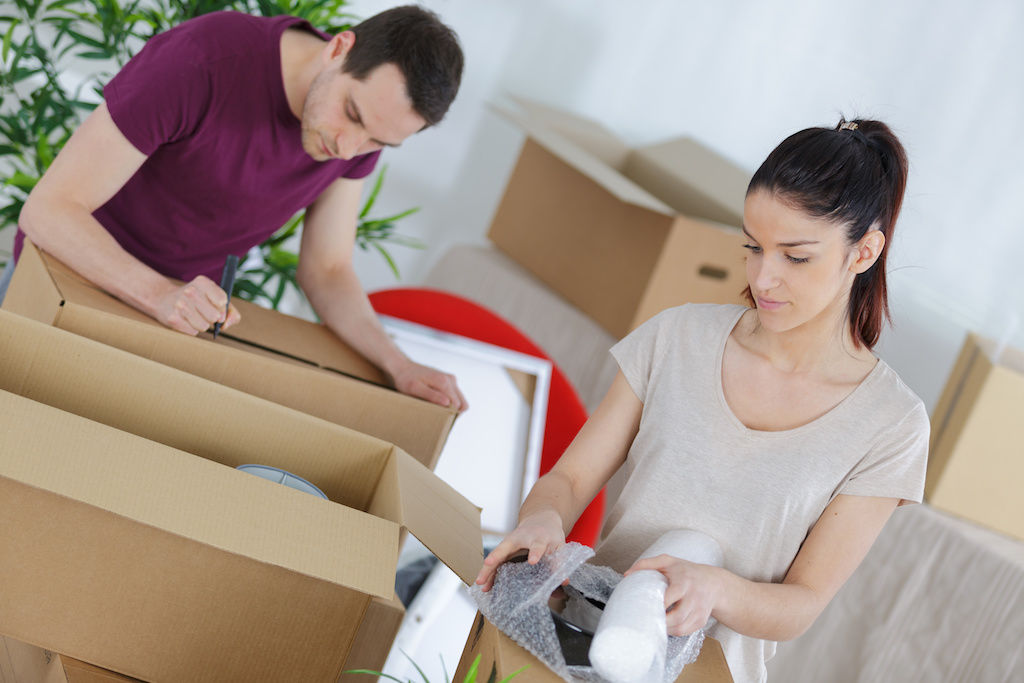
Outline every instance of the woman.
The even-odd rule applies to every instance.
[[[861,561],[892,512],[900,504],[922,500],[929,425],[924,405],[887,365],[872,354],[887,308],[885,261],[906,184],[907,162],[903,146],[884,123],[858,119],[830,128],[811,128],[788,137],[769,156],[751,179],[743,209],[749,308],[731,305],[687,305],[665,311],[638,328],[611,350],[621,369],[606,397],[554,468],[537,482],[521,509],[518,527],[487,557],[476,582],[489,590],[498,564],[524,549],[531,564],[559,546],[578,515],[621,465],[628,479],[604,526],[594,562],[623,571],[658,569],[667,579],[666,603],[669,634],[682,635],[696,631],[712,616],[719,621],[710,634],[721,642],[736,681],[763,681],[777,641],[795,638],[806,630]],[[696,564],[665,556],[634,562],[665,530],[695,528],[715,538],[724,549],[724,569]]]

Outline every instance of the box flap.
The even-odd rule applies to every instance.
[[[40,252],[26,238],[22,252],[2,304],[2,309],[52,325],[60,313],[63,298],[42,260]]]
[[[253,463],[279,467],[314,482],[332,500],[363,510],[369,504],[373,482],[377,481],[390,453],[391,444],[328,422],[68,332],[0,311],[0,356],[6,360],[0,367],[0,387],[57,408],[232,467]]]
[[[29,269],[33,255],[43,282],[35,288],[56,292],[51,303],[35,303],[18,312],[78,334],[347,427],[395,443],[430,467],[436,462],[456,414],[451,410],[363,380],[344,376],[334,369],[318,368],[316,361],[341,367],[340,355],[334,358],[329,351],[347,348],[323,327],[247,304],[247,317],[270,331],[273,343],[286,343],[287,329],[295,330],[293,351],[315,355],[315,360],[299,359],[277,349],[273,351],[223,335],[214,343],[209,332],[194,338],[168,329],[91,285],[62,265],[26,244],[26,256],[17,270]],[[24,272],[19,287],[8,293],[12,301],[25,292]],[[272,322],[281,322],[283,328],[274,333]],[[302,338],[308,333],[316,338],[307,344]],[[45,264],[48,257],[51,270],[48,274]]]
[[[295,359],[379,384],[385,384],[386,380],[379,370],[323,326],[237,299],[232,300],[242,315],[242,321],[228,330],[225,335],[273,354]],[[167,334],[182,336],[86,281],[61,262],[33,248],[45,265],[64,301],[146,325]],[[212,343],[212,334],[205,333],[198,338]]]
[[[615,167],[609,165],[603,158],[580,146],[559,133],[548,128],[543,121],[539,121],[532,117],[529,111],[524,110],[515,102],[492,103],[492,108],[501,115],[519,126],[533,140],[585,176],[622,201],[665,215],[674,215],[675,210],[625,176]]]
[[[382,372],[340,339],[324,326],[264,308],[249,302],[236,299],[232,301],[242,316],[241,322],[224,332],[225,336],[266,349],[282,353],[354,377],[386,386],[387,381]]]
[[[504,103],[497,103],[494,108],[514,122],[516,117],[560,136],[615,169],[622,169],[632,150],[627,144],[606,127],[594,121],[526,98],[510,95]],[[508,109],[506,114],[501,108]]]
[[[400,524],[414,535],[436,556],[450,568],[468,585],[474,581],[482,565],[483,547],[480,523],[480,510],[447,484],[400,449],[394,448],[370,508],[370,512]]]
[[[398,529],[389,521],[306,494],[7,392],[0,390],[0,477],[50,492],[225,551],[388,599],[393,594],[393,565],[387,566],[387,559],[397,556]]]
[[[751,174],[701,143],[689,137],[681,137],[672,140],[640,148],[631,153],[623,167],[623,173],[681,214],[703,218],[736,227],[742,226],[744,199]]]

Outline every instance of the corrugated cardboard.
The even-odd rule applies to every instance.
[[[1024,351],[1006,347],[995,360],[996,343],[969,333],[934,413],[925,495],[929,503],[939,508],[984,524],[999,531],[1024,539],[1024,451]]]
[[[476,657],[481,656],[476,681],[499,681],[516,671],[526,667],[513,681],[527,683],[561,683],[562,679],[531,653],[518,645],[479,613],[472,627],[454,679],[462,681]],[[717,641],[711,638],[706,638],[697,660],[684,668],[675,683],[732,683],[733,680],[720,645]]]
[[[131,678],[57,653],[0,635],[0,683],[139,683],[138,679]]]
[[[148,681],[335,681],[340,675],[373,598],[392,600],[400,532],[407,528],[469,583],[482,563],[479,510],[394,445],[79,336],[0,311],[0,507],[0,632],[111,670]],[[327,494],[329,502],[233,469],[244,461],[277,466],[308,479]]]
[[[0,683],[68,683],[59,656],[41,648],[0,635]]]
[[[496,107],[500,113],[521,127],[528,135],[488,234],[494,244],[614,335],[620,337],[660,310],[687,302],[739,302],[746,284],[741,245],[742,206],[749,174],[692,139],[682,138],[634,150],[596,123],[517,98]]]
[[[375,597],[369,605],[343,669],[347,671],[361,670],[382,671],[405,614],[405,610],[399,598],[395,596],[389,600]],[[365,674],[345,674],[339,679],[339,683],[367,683],[368,679]]]
[[[81,661],[73,658],[61,655],[59,658],[63,668],[67,683],[142,683],[137,679],[122,675]]]
[[[323,326],[235,300],[243,321],[214,341],[209,333],[194,337],[175,332],[101,291],[26,242],[2,308],[49,324],[350,428],[394,443],[430,468],[435,465],[455,417],[455,412],[378,385],[383,379],[378,371]]]

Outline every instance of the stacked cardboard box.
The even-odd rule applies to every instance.
[[[241,301],[234,302],[242,314],[242,322],[228,330],[215,341],[209,333],[194,338],[168,329],[100,290],[27,242],[3,304],[3,309],[49,324],[350,428],[393,443],[431,468],[435,465],[455,417],[454,411],[385,388],[380,372],[324,327]]]
[[[740,231],[748,173],[692,139],[682,138],[633,150],[607,130],[588,120],[518,98],[497,106],[498,112],[521,127],[527,137],[488,234],[490,241],[615,336],[620,337],[662,309],[688,302],[742,302],[741,294],[746,285]]]
[[[359,658],[358,643],[375,640],[371,631],[401,612],[392,601],[400,534],[407,528],[467,582],[473,579],[482,559],[478,510],[405,452],[389,443],[86,338],[0,311],[0,506],[0,633],[130,676],[149,681],[335,680]],[[244,462],[276,466],[304,477],[326,493],[329,502],[233,469]]]
[[[925,495],[930,504],[1019,538],[1024,538],[1024,453],[1024,351],[1012,348],[998,349],[994,342],[973,334],[968,334],[933,416],[931,442]]]

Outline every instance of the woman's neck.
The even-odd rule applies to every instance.
[[[874,358],[869,350],[856,344],[852,335],[844,307],[837,311],[827,311],[795,328],[781,332],[774,332],[761,325],[756,310],[752,313],[745,346],[764,358],[777,370],[788,373],[828,376],[846,376],[854,366],[862,367],[865,362],[873,362]]]

